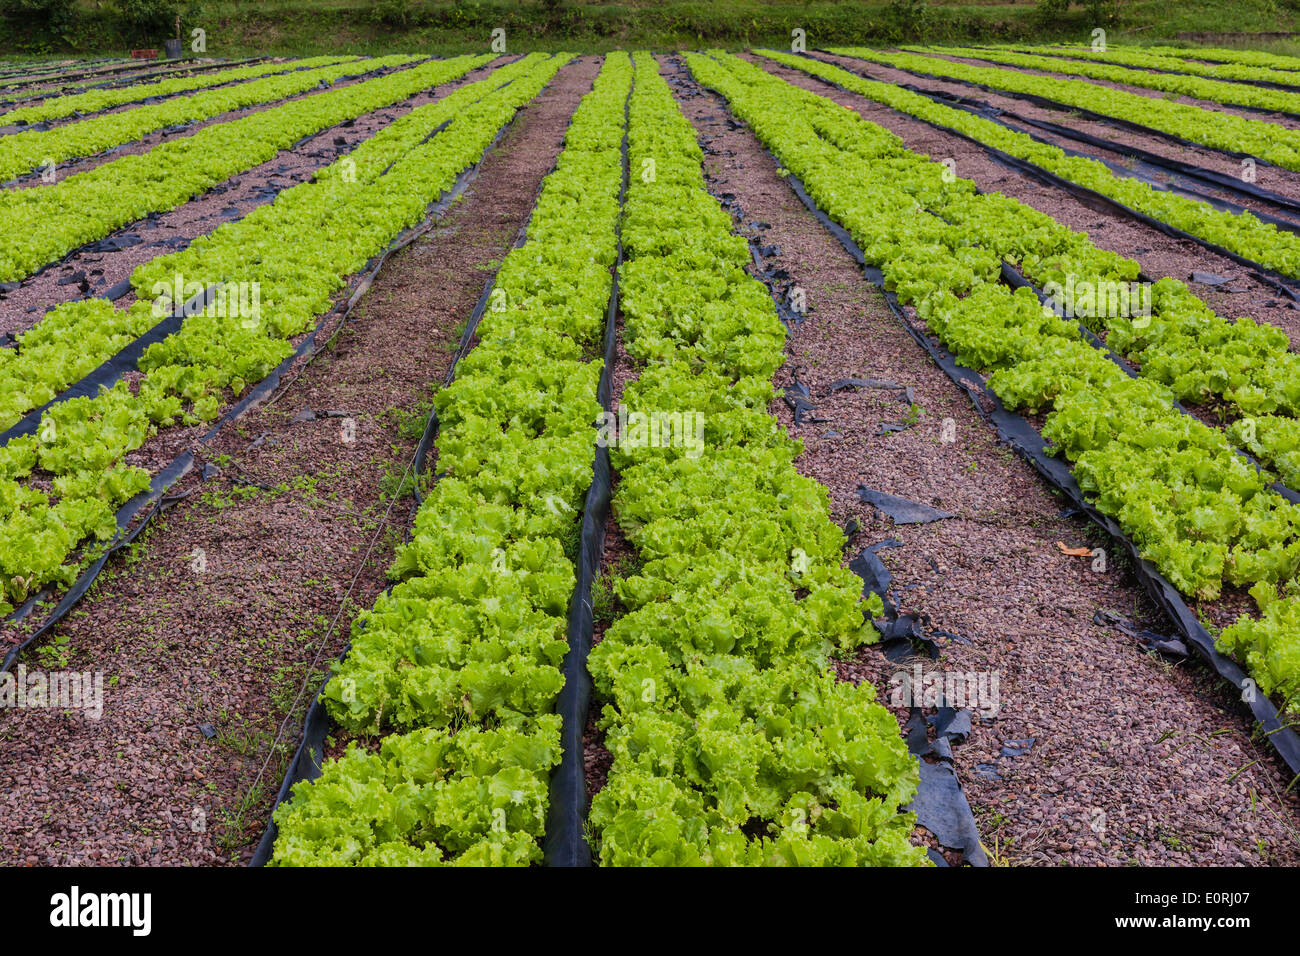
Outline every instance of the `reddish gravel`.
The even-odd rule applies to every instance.
[[[205,455],[222,473],[202,485],[194,475],[178,490],[191,493],[122,561],[115,561],[63,628],[69,654],[66,665],[29,653],[27,667],[103,671],[106,685],[102,720],[27,709],[0,714],[0,741],[6,756],[0,777],[0,864],[237,864],[250,857],[300,729],[305,694],[292,706],[313,660],[327,661],[342,649],[354,610],[372,604],[410,511],[410,499],[389,499],[415,444],[411,424],[421,420],[431,385],[444,377],[462,324],[490,273],[531,211],[536,190],[555,159],[573,110],[594,79],[599,60],[585,57],[568,65],[517,119],[463,200],[426,236],[390,260],[332,349],[303,369],[279,399],[228,429]],[[346,415],[294,421],[303,409]],[[355,441],[342,440],[348,419],[355,423]],[[266,492],[237,483],[237,479],[279,488]],[[354,574],[358,582],[347,604],[344,599]],[[327,629],[342,607],[338,629]],[[205,568],[195,571],[200,548]]]
[[[955,160],[955,174],[975,182],[982,190],[1011,196],[1075,230],[1086,233],[1096,245],[1136,260],[1148,277],[1172,276],[1184,281],[1223,317],[1247,316],[1282,329],[1291,337],[1293,349],[1300,340],[1300,311],[1269,286],[1251,277],[1247,269],[1189,240],[1175,239],[1132,218],[1094,211],[1064,190],[1049,186],[996,162],[979,146],[859,95],[835,88],[801,71],[790,69],[762,57],[746,56],[783,79],[851,109],[869,121],[894,131],[911,150],[934,157]],[[1216,287],[1189,281],[1194,271],[1232,278],[1230,283]]]
[[[963,395],[902,330],[850,257],[801,205],[753,134],[727,125],[719,100],[679,86],[682,106],[708,144],[706,167],[714,194],[733,193],[742,212],[737,227],[780,249],[767,263],[785,269],[806,292],[810,313],[790,339],[778,384],[789,385],[794,375],[810,387],[823,423],[795,426],[783,401],[771,410],[805,446],[797,467],[829,488],[836,522],[857,518],[864,529],[846,555],[893,536],[903,547],[879,551],[892,573],[899,607],[958,637],[942,639],[942,655],[925,670],[999,675],[997,714],[974,718],[971,740],[955,749],[958,771],[976,814],[984,844],[999,863],[1092,865],[1293,864],[1300,862],[1300,809],[1271,750],[1251,738],[1251,725],[1214,676],[1194,663],[1167,664],[1148,654],[1117,630],[1092,623],[1095,612],[1109,610],[1142,627],[1168,631],[1120,560],[1112,555],[1105,573],[1093,572],[1091,560],[1067,556],[1057,546],[1107,546],[1086,521],[1061,516],[1062,500],[1021,460],[1000,444]],[[899,527],[861,502],[854,493],[859,483],[954,513],[952,520]],[[842,677],[870,680],[887,696],[890,676],[905,667],[870,649],[841,667]],[[880,389],[848,389],[829,396],[829,383],[848,376],[888,379],[913,389],[916,410]],[[904,431],[880,435],[881,425],[912,422]],[[947,419],[954,442],[943,441]]]

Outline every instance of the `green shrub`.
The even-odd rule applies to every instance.
[[[122,34],[130,41],[143,41],[151,43],[160,43],[165,39],[175,36],[177,17],[181,20],[181,34],[184,38],[187,27],[199,14],[198,4],[187,0],[112,0],[112,9]]]
[[[71,32],[75,21],[75,0],[0,0],[0,14],[24,32],[46,38],[66,39]]]

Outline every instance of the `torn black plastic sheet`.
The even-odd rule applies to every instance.
[[[1094,624],[1115,629],[1134,639],[1147,649],[1157,652],[1168,657],[1185,658],[1189,656],[1190,652],[1183,640],[1138,627],[1114,612],[1107,610],[1098,610],[1093,617]]]
[[[825,214],[806,191],[798,177],[791,172],[785,179],[810,211],[862,267],[865,275],[881,292],[899,324],[968,397],[977,413],[996,429],[1000,440],[1034,467],[1042,477],[1068,497],[1074,506],[1108,534],[1132,560],[1135,576],[1156,605],[1172,620],[1181,634],[1214,671],[1239,691],[1263,734],[1293,774],[1300,774],[1300,734],[1284,721],[1272,701],[1254,690],[1255,686],[1237,663],[1219,652],[1207,630],[1174,587],[1138,549],[1111,517],[1098,510],[1082,493],[1067,463],[1046,453],[1044,440],[1030,422],[1006,409],[996,395],[987,388],[979,374],[958,364],[949,352],[910,322],[896,296],[885,287],[882,271],[868,264],[861,250],[845,229]]]
[[[963,862],[973,867],[988,868],[989,862],[981,842],[972,810],[956,773],[952,745],[964,742],[970,734],[970,711],[955,711],[943,706],[936,715],[926,718],[920,708],[912,707],[905,731],[909,752],[918,759],[920,781],[914,801],[905,809],[915,812],[918,825],[929,831],[944,848],[961,852]],[[948,866],[946,859],[932,851],[929,856],[937,865]],[[935,740],[930,742],[927,725],[934,726]]]
[[[859,499],[886,515],[897,525],[927,523],[954,517],[952,514],[927,505],[870,488],[864,485],[858,485],[857,492]]]
[[[785,269],[775,266],[769,262],[781,256],[780,246],[763,243],[758,236],[749,236],[748,240],[756,277],[762,281],[773,302],[780,320],[788,333],[794,333],[806,318],[806,307],[802,302],[795,304],[792,297],[796,287],[789,283],[790,275]],[[770,224],[753,221],[733,199],[722,201],[723,206],[729,208],[738,221],[757,231],[770,228]],[[701,147],[705,145],[701,136]]]
[[[162,498],[168,489],[188,473],[193,463],[194,451],[188,450],[179,455],[152,479],[150,488],[130,500],[117,512],[118,536],[107,548],[112,554],[132,541],[160,509],[145,510],[150,504]],[[255,405],[259,405],[275,393],[283,376],[298,361],[312,352],[317,335],[326,319],[335,312],[344,311],[345,318],[351,311],[337,308],[324,314],[321,320],[274,370],[222,415],[198,441],[197,447],[208,446],[228,423],[239,418]],[[8,669],[22,652],[68,613],[88,590],[105,566],[109,555],[105,554],[80,575],[67,594],[37,631],[9,650],[0,673]],[[451,188],[430,205],[428,216],[441,215],[463,192],[476,176],[484,158],[495,145],[513,121],[512,117],[501,127],[478,161],[461,173]],[[384,252],[372,257],[360,282],[368,285],[391,251],[406,245],[429,228],[428,221],[397,236]],[[46,595],[42,593],[30,599],[7,618],[8,622],[18,621],[29,615]],[[139,525],[131,529],[132,524],[142,511],[145,515]]]
[[[889,380],[870,378],[847,377],[837,380],[830,385],[827,392],[828,396],[849,388],[864,388],[885,390],[894,392],[897,399],[909,407],[915,403],[914,389],[910,386],[905,386]]]
[[[864,596],[870,593],[878,594],[882,598],[887,618],[891,619],[897,616],[897,610],[890,596],[892,576],[881,560],[876,552],[882,549],[897,548],[902,546],[902,542],[895,538],[889,538],[871,545],[866,548],[849,563],[849,568],[864,581]],[[859,529],[854,528],[855,535]]]
[[[783,391],[782,399],[792,412],[794,426],[817,423],[826,423],[831,420],[815,414],[817,407],[812,401],[811,392],[807,385],[799,381],[798,376],[799,369],[793,370],[791,386]]]
[[[1300,302],[1300,280],[1134,209],[1104,194],[1077,184],[1028,161],[1016,157],[967,134],[935,121],[923,119],[891,107],[885,107],[900,116],[920,122],[946,134],[957,137],[982,149],[1000,165],[1067,193],[1086,207],[1097,212],[1116,214],[1135,220],[1172,238],[1187,240],[1252,270],[1269,275],[1291,299]],[[1300,234],[1300,225],[1265,213],[1253,211],[1229,202],[1189,190],[1171,190],[1195,201],[1204,202],[1218,209],[1235,214],[1246,212],[1283,230]],[[1162,191],[1170,191],[1160,183],[1141,174],[1110,163],[1104,163],[1115,173],[1134,178]],[[863,96],[826,78],[808,74],[826,86],[857,96]],[[1089,159],[1097,159],[1071,150],[1064,150],[1068,155]]]
[[[901,613],[891,594],[892,576],[878,555],[879,550],[902,547],[902,542],[894,538],[889,538],[864,548],[847,566],[863,581],[863,597],[873,594],[880,595],[884,608],[884,616],[872,622],[881,635],[881,650],[887,659],[895,663],[902,663],[915,657],[918,651],[922,651],[932,660],[938,658],[940,649],[928,632],[920,614],[913,612]]]

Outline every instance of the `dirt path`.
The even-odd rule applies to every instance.
[[[926,670],[1000,676],[997,715],[974,719],[970,740],[955,750],[958,769],[990,854],[1009,864],[1166,865],[1300,862],[1300,812],[1270,751],[1250,739],[1250,726],[1213,676],[1195,664],[1170,665],[1143,653],[1133,640],[1092,620],[1101,609],[1154,628],[1165,628],[1121,562],[1112,557],[1104,574],[1092,571],[1092,561],[1063,555],[1056,544],[1096,546],[1102,543],[1088,522],[1062,515],[1062,503],[1025,463],[1000,444],[961,393],[900,327],[849,256],[803,207],[751,132],[728,123],[719,100],[689,84],[677,86],[683,109],[709,145],[706,169],[714,195],[733,194],[745,228],[779,250],[773,260],[805,292],[810,312],[791,338],[777,384],[788,386],[794,374],[810,388],[822,422],[795,426],[783,401],[772,410],[806,447],[796,466],[828,487],[837,524],[856,516],[864,529],[845,556],[893,536],[903,546],[878,552],[894,576],[901,610],[922,613],[933,628],[955,634]],[[858,483],[952,512],[956,518],[900,528],[857,499]],[[841,669],[846,678],[871,680],[887,701],[890,676],[901,668],[872,647]],[[849,376],[892,380],[913,390],[913,405],[881,389],[848,389],[828,396],[830,382]],[[883,425],[905,425],[904,431],[879,434]],[[952,442],[943,441],[945,421],[950,419]]]
[[[522,110],[464,198],[435,230],[390,260],[333,348],[304,370],[278,401],[229,428],[206,459],[222,470],[203,485],[193,476],[178,491],[193,491],[123,562],[115,563],[63,628],[69,660],[57,662],[50,651],[28,655],[27,667],[103,672],[105,685],[102,719],[35,710],[6,711],[0,720],[0,864],[212,864],[241,862],[250,856],[299,733],[306,694],[293,704],[317,654],[322,663],[341,652],[355,609],[369,606],[384,584],[384,572],[410,518],[411,498],[392,499],[422,423],[433,383],[444,377],[464,321],[491,273],[528,217],[541,179],[552,166],[573,111],[599,69],[598,57],[568,64],[534,102]],[[355,573],[358,583],[335,631],[328,630]],[[265,761],[267,767],[242,815],[238,811]],[[344,414],[304,421],[303,409]],[[272,487],[271,492],[237,483],[236,478]],[[272,743],[283,721],[287,736]]]

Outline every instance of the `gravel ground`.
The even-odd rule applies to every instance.
[[[998,108],[1012,111],[1028,118],[1053,122],[1124,145],[1137,146],[1156,154],[1232,176],[1239,176],[1242,171],[1241,160],[1210,148],[1187,147],[1158,137],[1129,131],[1067,111],[1047,109],[1016,98],[978,89],[955,81],[934,80],[863,60],[816,53],[817,57],[873,79],[904,85],[912,85],[928,91],[941,92],[980,99]],[[1256,185],[1300,200],[1300,172],[1259,164],[1256,170]],[[1083,144],[1063,140],[1060,144],[1093,155],[1102,155]]]
[[[279,398],[230,427],[205,455],[222,473],[201,486],[193,476],[179,490],[194,493],[148,532],[147,539],[111,567],[60,631],[68,639],[66,664],[38,651],[25,659],[29,668],[104,672],[104,710],[99,721],[53,711],[11,710],[0,715],[0,862],[11,864],[230,864],[249,859],[301,726],[301,706],[289,711],[314,659],[327,660],[342,649],[354,608],[369,606],[383,586],[383,572],[409,518],[410,499],[397,500],[387,529],[379,521],[415,442],[393,411],[419,412],[449,364],[464,319],[531,209],[539,183],[554,161],[573,110],[594,79],[599,60],[587,57],[565,66],[539,98],[522,111],[461,202],[426,236],[389,261],[334,347],[304,369]],[[346,419],[294,420],[302,409],[342,412],[355,423],[355,442],[342,441]],[[236,478],[288,489],[250,492]],[[345,606],[346,588],[356,573],[357,585]],[[326,625],[343,606],[337,631]],[[282,720],[288,738],[274,742]]]
[[[229,179],[174,210],[125,225],[105,238],[138,243],[115,251],[78,250],[22,282],[20,289],[0,295],[0,335],[22,331],[37,323],[47,311],[60,303],[100,293],[130,276],[137,266],[187,246],[194,239],[247,215],[257,207],[273,200],[279,191],[310,179],[315,172],[413,109],[439,99],[462,86],[485,78],[498,64],[493,64],[472,71],[460,79],[417,94],[409,99],[325,129],[291,149],[283,150],[271,159]],[[116,302],[120,308],[128,308],[136,296],[131,292]],[[503,58],[501,66],[515,58]]]
[[[1251,277],[1250,270],[1191,241],[1173,238],[1134,219],[1092,210],[1064,190],[1047,185],[996,162],[979,146],[859,95],[835,88],[801,71],[790,69],[761,57],[746,57],[786,80],[851,109],[870,122],[892,130],[911,150],[937,158],[953,158],[957,175],[975,182],[982,190],[1010,196],[1045,213],[1074,230],[1087,233],[1094,244],[1138,261],[1147,277],[1171,276],[1184,281],[1222,316],[1233,317],[1248,315],[1259,322],[1271,324],[1286,332],[1294,344],[1300,341],[1300,312],[1267,285]],[[1189,281],[1194,272],[1210,273],[1233,280],[1219,287]]]
[[[1169,664],[1145,653],[1120,631],[1092,623],[1096,611],[1109,610],[1140,626],[1167,631],[1120,559],[1112,555],[1105,573],[1093,572],[1092,560],[1064,555],[1059,546],[1105,546],[1089,523],[1062,515],[1062,500],[977,417],[966,398],[906,335],[848,255],[805,209],[776,171],[776,164],[747,130],[730,128],[718,100],[679,86],[682,106],[712,149],[705,163],[715,194],[731,193],[743,214],[739,227],[771,224],[758,232],[763,243],[780,247],[772,261],[806,292],[810,313],[789,341],[778,385],[797,379],[809,386],[823,422],[795,426],[783,401],[772,410],[806,446],[797,466],[829,488],[836,522],[857,518],[864,529],[846,554],[893,536],[903,546],[879,552],[894,576],[900,610],[919,613],[940,636],[941,654],[925,671],[999,676],[998,711],[974,718],[970,740],[956,749],[957,769],[977,817],[983,842],[999,864],[1089,865],[1292,864],[1300,862],[1297,800],[1282,795],[1289,778],[1211,673],[1193,663]],[[859,484],[941,508],[957,516],[930,524],[899,527],[857,499]],[[869,679],[887,697],[890,676],[902,668],[871,647],[841,668],[846,679]],[[851,388],[829,396],[829,383],[848,376],[888,379],[913,389],[915,412],[888,390]],[[910,423],[904,430],[880,435],[881,425]],[[954,441],[943,441],[946,419]]]

